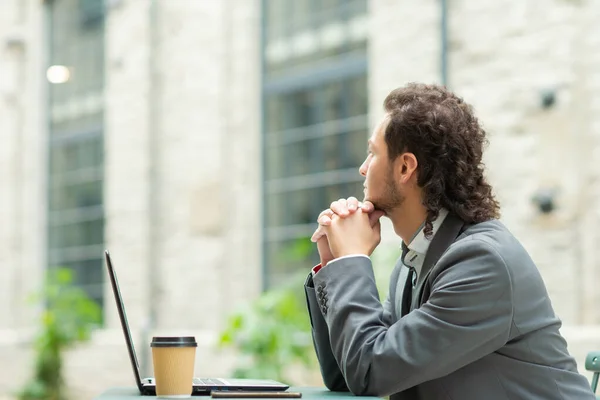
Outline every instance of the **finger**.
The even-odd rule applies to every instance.
[[[340,199],[340,200],[332,202],[330,206],[330,209],[336,214],[341,216],[345,216],[348,215],[347,204],[345,203],[347,203],[345,199]]]
[[[321,230],[323,233],[323,235],[319,238],[320,240],[323,239],[324,235],[329,241],[329,236],[328,236],[330,232],[331,228],[330,226],[323,226],[322,225]]]
[[[319,217],[318,220],[319,225],[323,226],[327,226],[330,225],[332,220],[330,216],[327,215],[323,215]]]
[[[327,216],[331,218],[334,214],[334,212],[330,209],[326,209],[319,214],[318,218],[320,218],[322,216]]]
[[[349,211],[349,212],[353,212],[357,210],[359,202],[358,201],[355,197],[349,197],[347,200],[347,207]]]
[[[370,213],[375,210],[374,204],[367,200],[363,202],[361,208],[364,211],[362,212]]]
[[[369,220],[371,227],[373,227],[377,224],[379,224],[380,217],[381,218],[384,214],[384,212],[380,210],[375,210],[369,214]]]
[[[373,226],[372,226],[374,231],[379,235],[380,235],[381,231],[381,225],[380,220],[377,220]]]
[[[373,227],[373,231],[375,232],[376,237],[377,245],[380,243],[381,239],[381,225],[379,220],[378,219]]]
[[[318,240],[324,236],[325,236],[325,233],[321,226],[319,226],[315,231],[312,236],[311,238],[311,242],[315,243],[319,241]]]
[[[338,215],[348,215],[347,200],[344,198],[340,198],[338,201],[339,206],[340,204],[341,210],[340,208],[341,214]]]

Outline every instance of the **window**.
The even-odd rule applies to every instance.
[[[69,67],[69,78],[65,83],[51,84],[49,103],[50,114],[48,208],[48,268],[65,267],[73,270],[76,283],[101,306],[103,302],[103,266],[102,262],[104,235],[103,188],[103,98],[104,76],[104,26],[102,2],[90,0],[54,0],[48,4],[49,22],[49,64]]]
[[[362,193],[362,178],[357,171],[364,158],[368,134],[367,115],[366,0],[354,1],[328,0],[322,4],[311,0],[264,0],[264,44],[263,51],[264,69],[263,92],[265,160],[264,179],[264,226],[265,288],[288,278],[291,272],[305,270],[318,259],[315,246],[308,241],[316,226],[315,222],[319,212],[332,200]]]

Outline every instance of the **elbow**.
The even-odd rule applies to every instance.
[[[341,375],[333,379],[324,379],[324,383],[328,390],[332,391],[333,392],[348,392],[349,390],[343,377]]]
[[[369,380],[369,375],[370,371],[359,368],[346,368],[347,377],[346,382],[350,392],[357,396],[371,396],[376,394],[370,388],[368,384]]]
[[[381,373],[376,371],[383,371],[378,368],[376,363],[374,364],[375,359],[358,354],[357,357],[348,359],[344,369],[346,378],[346,382],[350,392],[357,396],[366,396],[385,397],[391,395],[386,389],[386,385],[377,376],[381,377]]]
[[[335,392],[348,392],[349,390],[343,375],[342,374],[334,360],[332,359],[333,362],[329,363],[321,363],[321,374],[324,384],[328,390]]]
[[[369,396],[372,394],[368,392],[364,386],[356,385],[351,385],[349,384],[348,386],[350,390],[351,393],[356,396]]]
[[[358,382],[348,382],[348,387],[351,393],[356,396],[365,396],[382,397],[386,397],[390,395],[390,393],[384,392],[376,388],[366,384],[365,381],[367,380],[365,376],[364,381]]]
[[[366,386],[362,384],[355,385],[353,384],[348,383],[348,386],[351,393],[356,396],[369,396],[382,397],[382,395],[376,391],[372,390],[371,390]]]

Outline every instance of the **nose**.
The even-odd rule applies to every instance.
[[[359,169],[359,172],[361,176],[366,177],[368,166],[370,159],[370,155],[369,155],[362,164]]]

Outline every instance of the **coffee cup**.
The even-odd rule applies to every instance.
[[[164,398],[181,398],[190,397],[192,392],[194,369],[195,358],[197,343],[194,336],[168,337],[164,337],[153,337],[151,343],[154,373],[154,377],[156,385],[156,396]]]

